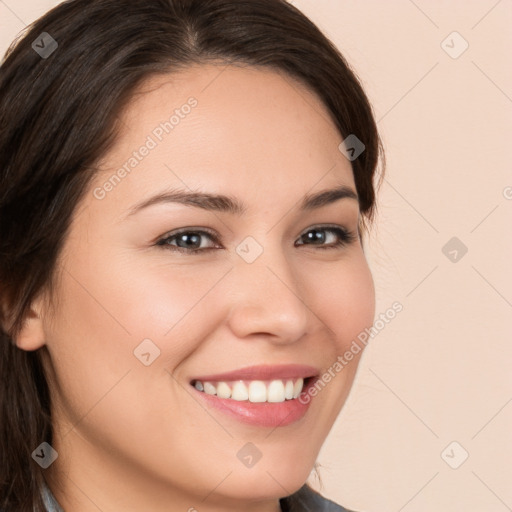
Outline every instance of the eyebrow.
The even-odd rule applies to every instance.
[[[141,202],[130,208],[126,217],[131,216],[143,209],[157,204],[168,203],[177,203],[200,208],[212,211],[224,212],[240,216],[247,212],[246,206],[235,197],[227,195],[188,191],[181,189],[173,189],[173,190],[161,193]],[[333,203],[339,200],[347,198],[358,201],[358,195],[352,188],[343,185],[336,188],[325,190],[318,192],[305,195],[302,200],[300,207],[300,211],[308,211],[319,208]]]

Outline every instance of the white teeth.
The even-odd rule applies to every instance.
[[[285,392],[284,390],[285,395],[285,399],[289,400],[294,398],[293,397],[294,385],[292,380],[287,380],[285,387]]]
[[[267,387],[263,381],[252,381],[249,386],[249,402],[263,402],[267,401]]]
[[[224,382],[219,382],[217,385],[217,396],[220,398],[230,398],[231,396],[231,390],[229,386]]]
[[[249,396],[249,393],[246,385],[241,381],[239,381],[234,383],[231,398],[238,401],[243,401],[248,400]]]
[[[268,402],[284,402],[285,398],[284,386],[283,381],[279,380],[275,380],[270,383],[268,390]]]
[[[304,379],[300,378],[298,379],[292,379],[265,381],[258,380],[250,381],[218,382],[218,383],[195,381],[194,386],[197,390],[210,395],[216,395],[220,398],[227,399],[232,399],[238,401],[249,401],[254,403],[263,402],[277,403],[298,398],[304,386]]]
[[[204,391],[206,394],[215,395],[217,391],[215,386],[208,382],[205,382],[204,385]]]

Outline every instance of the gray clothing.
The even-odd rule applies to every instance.
[[[42,496],[47,512],[64,512],[55,498],[53,494],[44,481],[43,483]]]

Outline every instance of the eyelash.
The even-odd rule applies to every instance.
[[[156,242],[156,245],[165,249],[190,254],[197,254],[203,252],[208,252],[217,249],[216,247],[211,247],[199,249],[191,249],[170,245],[168,242],[177,238],[182,235],[186,234],[205,235],[211,238],[214,243],[218,244],[219,241],[215,234],[204,230],[195,230],[191,228],[168,234]],[[299,245],[317,245],[317,248],[323,250],[340,248],[349,245],[358,239],[358,235],[352,231],[338,226],[314,226],[304,233],[300,238],[304,237],[308,233],[312,231],[324,231],[333,233],[338,236],[338,241],[332,244],[327,245],[307,244],[303,243]]]

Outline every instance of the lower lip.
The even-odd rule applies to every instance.
[[[215,395],[210,395],[193,388],[209,405],[218,409],[222,412],[242,422],[256,426],[267,427],[278,427],[290,425],[298,421],[304,417],[309,408],[312,398],[311,396],[306,396],[309,389],[315,384],[316,379],[311,379],[302,391],[299,397],[303,397],[303,403],[298,399],[286,400],[283,402],[262,402],[238,401],[231,399],[225,399],[219,398]]]

